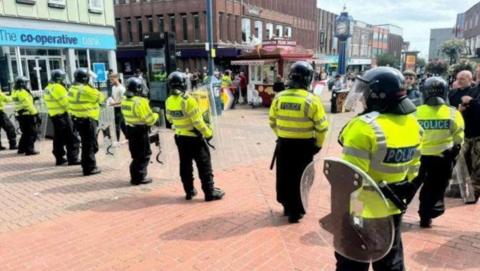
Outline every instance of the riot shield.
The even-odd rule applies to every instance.
[[[213,131],[213,141],[205,143],[211,148],[215,150],[215,146],[221,145],[221,135],[216,123],[221,111],[221,107],[219,98],[214,95],[215,88],[208,85],[203,86],[199,87],[190,94],[197,100],[198,105],[204,121]]]
[[[455,182],[459,187],[460,193],[464,203],[474,203],[475,201],[474,189],[472,183],[471,177],[469,172],[465,157],[463,152],[459,155],[454,169],[456,174]]]
[[[363,171],[351,163],[335,158],[326,158],[322,164],[322,160],[314,161],[306,168],[302,177],[301,186],[302,200],[304,207],[308,207],[309,193],[315,186],[315,197],[309,200],[319,199],[322,204],[314,207],[320,211],[320,236],[327,243],[333,246],[336,252],[349,259],[361,262],[374,262],[384,257],[391,249],[394,237],[394,228],[393,219],[388,211],[391,207],[375,182]],[[319,172],[323,172],[326,177],[325,181]],[[330,202],[329,206],[325,206],[325,202]]]
[[[162,165],[164,165],[165,161],[166,161],[165,156],[165,154],[163,150],[162,145],[163,144],[166,130],[166,123],[164,123],[165,117],[163,112],[165,111],[161,110],[157,112],[159,115],[159,119],[156,124],[152,127],[151,128],[149,134],[149,142],[154,145],[153,150],[153,155],[154,159],[150,159],[152,163],[154,161]]]
[[[98,159],[98,163],[103,167],[119,168],[123,167],[124,164],[122,160],[128,159],[130,156],[124,156],[123,152],[120,153],[121,148],[126,146],[127,141],[123,142],[118,142],[116,136],[116,129],[114,107],[110,106],[103,106],[100,111],[100,115],[96,134],[99,147],[99,151],[97,155]]]

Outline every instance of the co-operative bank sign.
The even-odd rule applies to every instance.
[[[20,28],[16,28],[0,27],[0,46],[15,46],[38,47],[68,48],[101,49],[116,49],[116,42],[113,35],[72,32],[48,31],[44,30]]]

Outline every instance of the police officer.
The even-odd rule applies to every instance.
[[[440,77],[431,77],[426,80],[422,88],[422,92],[424,99],[424,105],[418,107],[416,113],[418,121],[424,130],[424,137],[421,146],[421,164],[419,175],[414,182],[419,186],[423,183],[420,193],[420,204],[419,208],[420,222],[420,226],[426,228],[431,227],[432,219],[441,215],[445,212],[444,197],[445,191],[448,185],[457,156],[460,151],[464,136],[464,121],[461,113],[453,107],[447,105],[448,91],[448,85],[446,81]]]
[[[278,94],[272,103],[269,114],[270,120],[270,125],[278,138],[275,152],[277,159],[277,176],[276,183],[277,201],[283,205],[284,209],[284,215],[288,216],[289,223],[296,223],[302,218],[305,213],[301,200],[300,191],[300,183],[302,174],[307,165],[313,160],[313,156],[320,151],[328,128],[328,123],[326,119],[324,109],[320,99],[310,92],[308,90],[313,79],[314,71],[311,65],[304,61],[300,61],[293,64],[289,76],[288,89]]]
[[[16,136],[15,128],[7,115],[4,111],[4,107],[6,103],[12,102],[12,98],[0,90],[0,129],[4,129],[7,135],[10,150],[14,150],[17,149]],[[1,145],[1,139],[0,141],[0,150],[5,150],[6,148]]]
[[[79,68],[74,73],[74,83],[69,90],[68,97],[68,111],[73,120],[75,129],[79,132],[81,139],[81,164],[84,176],[86,176],[100,173],[101,171],[97,168],[96,163],[95,155],[98,150],[98,144],[96,135],[96,131],[100,114],[100,104],[104,102],[105,96],[98,90],[89,85],[89,71],[85,68]]]
[[[144,87],[143,82],[140,78],[132,77],[125,82],[127,86],[126,97],[121,103],[122,113],[125,119],[130,151],[132,159],[130,166],[131,184],[134,185],[146,184],[152,182],[152,178],[146,178],[147,174],[147,167],[150,160],[151,153],[149,138],[149,129],[157,122],[159,117],[157,113],[153,113],[149,105],[149,102],[147,98],[148,93]]]
[[[51,79],[44,91],[44,100],[48,109],[48,113],[53,125],[54,130],[53,143],[53,150],[52,152],[56,160],[56,164],[57,166],[65,164],[68,160],[68,165],[80,165],[79,157],[79,141],[73,130],[73,124],[68,113],[68,92],[65,86],[65,81],[66,75],[64,71],[59,69],[51,71]],[[66,153],[67,159],[64,158]]]
[[[186,195],[186,200],[190,200],[198,193],[194,187],[193,167],[192,163],[194,159],[197,166],[205,198],[205,201],[219,200],[226,194],[220,189],[214,187],[213,173],[212,169],[211,158],[207,141],[211,140],[213,135],[212,129],[205,123],[195,98],[185,93],[187,86],[185,74],[180,72],[172,72],[168,78],[168,84],[170,91],[170,95],[166,101],[166,114],[167,120],[173,124],[175,131],[175,141],[178,149],[180,161],[180,175]]]
[[[402,217],[402,213],[413,196],[415,189],[411,181],[416,177],[420,163],[419,147],[422,136],[422,130],[416,119],[412,114],[416,109],[414,104],[408,99],[403,75],[398,70],[387,67],[377,67],[356,78],[352,91],[359,93],[366,107],[364,112],[350,121],[344,128],[340,134],[339,141],[343,147],[342,158],[363,170],[376,182],[384,182],[393,193],[389,195],[385,193],[391,206],[383,216],[393,215],[395,229],[394,242],[392,248],[384,258],[372,263],[374,270],[379,271],[405,271],[400,228]],[[360,271],[369,269],[369,263],[357,262],[335,252],[337,271]],[[364,203],[370,210],[375,210],[375,198],[370,199],[366,198]]]
[[[28,88],[28,78],[21,76],[16,78],[12,96],[12,98],[15,103],[15,110],[22,134],[19,142],[18,149],[18,154],[33,155],[39,154],[39,152],[34,149],[34,144],[37,138],[37,125],[39,124],[40,120],[38,116],[38,112],[34,104],[33,96]]]

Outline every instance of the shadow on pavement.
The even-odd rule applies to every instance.
[[[82,172],[80,168],[72,167],[71,169],[63,171],[58,171],[54,168],[43,168],[38,170],[32,171],[28,171],[28,169],[23,169],[24,172],[9,176],[5,178],[5,183],[19,183],[30,182],[47,181],[55,179],[63,179],[76,178],[82,176]]]
[[[316,231],[311,231],[301,236],[300,241],[303,244],[309,246],[321,246],[323,247],[328,245],[320,236],[320,234]]]
[[[130,183],[126,182],[118,181],[110,181],[106,182],[89,182],[74,184],[65,185],[52,188],[41,191],[41,193],[62,193],[66,194],[71,193],[81,193],[92,192],[96,191],[113,189],[131,187]]]
[[[28,164],[19,162],[15,162],[13,163],[2,163],[0,167],[1,172],[11,172],[26,171],[34,169],[45,168],[52,168],[55,166],[53,162],[40,162],[32,163]],[[1,159],[4,157],[0,158]]]
[[[179,240],[200,241],[215,240],[227,238],[235,236],[244,235],[261,228],[274,227],[287,224],[286,219],[282,219],[271,214],[271,212],[255,213],[248,212],[226,213],[213,217],[201,220],[192,221],[182,225],[172,230],[165,232],[158,237],[163,240]]]
[[[22,155],[16,153],[18,152],[14,151],[13,151],[9,153],[3,153],[5,152],[0,153],[0,159],[9,158],[16,158]]]

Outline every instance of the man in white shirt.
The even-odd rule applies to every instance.
[[[121,110],[121,106],[122,98],[125,92],[125,88],[120,82],[118,74],[112,73],[109,78],[112,85],[112,94],[108,101],[109,105],[114,107],[115,115],[115,120],[116,132],[117,140],[121,139],[120,138],[120,132],[121,130],[126,137],[126,129],[125,124]]]

